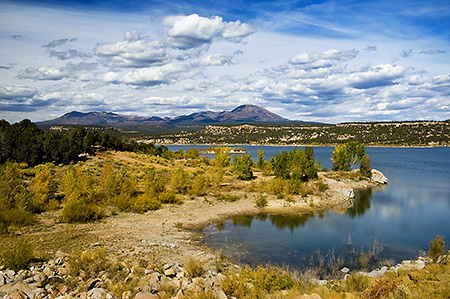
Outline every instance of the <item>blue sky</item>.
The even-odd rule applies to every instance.
[[[229,110],[243,104],[256,104],[289,119],[334,123],[351,121],[419,120],[450,120],[450,1],[384,1],[238,1],[125,1],[0,1],[0,117],[12,122],[27,118],[36,121],[50,119],[71,111],[109,111],[124,114],[146,116],[173,116],[208,110]]]

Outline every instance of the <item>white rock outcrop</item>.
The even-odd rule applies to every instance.
[[[381,184],[386,184],[388,183],[388,179],[381,171],[374,169],[372,169],[372,178],[371,178],[373,182]]]

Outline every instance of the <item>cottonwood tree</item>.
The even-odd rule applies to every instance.
[[[332,170],[335,171],[349,171],[351,166],[351,157],[345,145],[341,144],[336,146],[335,149],[332,154],[332,158],[331,159],[333,163]]]
[[[45,163],[47,164],[42,164],[35,167],[36,171],[35,174],[34,183],[32,186],[32,194],[29,206],[31,211],[36,212],[41,212],[47,209],[50,204],[56,204],[55,200],[56,196],[57,186],[54,175],[54,165],[50,163]]]
[[[233,158],[233,163],[232,165],[233,173],[237,175],[238,179],[245,180],[250,180],[253,176],[252,168],[253,164],[253,160],[252,160],[250,155],[248,154],[246,155],[235,155]]]
[[[345,144],[337,145],[334,150],[332,154],[333,168],[331,168],[335,171],[348,171],[357,163],[359,163],[361,176],[366,177],[371,177],[371,169],[370,165],[371,161],[369,156],[365,153],[365,149],[364,145],[356,141],[352,141]]]
[[[230,149],[226,147],[217,147],[215,150],[215,156],[213,160],[213,164],[218,168],[224,168],[228,166],[229,165],[231,156],[229,152],[230,152]]]

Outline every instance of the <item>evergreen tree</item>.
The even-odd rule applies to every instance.
[[[306,180],[318,178],[318,167],[315,163],[314,149],[311,147],[307,146],[304,151],[306,159],[306,167],[305,172]]]
[[[44,154],[43,147],[43,132],[33,123],[29,119],[25,119],[20,122],[13,124],[11,127],[11,132],[12,136],[11,140],[12,156],[12,160],[18,162],[24,162],[31,166],[37,165],[45,161],[43,159]]]
[[[359,167],[360,173],[360,174],[362,177],[366,177],[370,178],[372,176],[371,161],[370,157],[366,154],[364,154],[360,160],[359,165],[360,163],[360,169]]]

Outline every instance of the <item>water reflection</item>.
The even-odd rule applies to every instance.
[[[265,213],[261,213],[254,215],[242,215],[236,216],[231,219],[232,224],[236,227],[251,228],[252,224],[255,219],[264,222],[269,219],[274,227],[276,227],[280,232],[288,228],[292,234],[296,228],[305,226],[308,221],[316,216],[320,219],[323,219],[326,213],[322,211],[323,212],[307,212],[300,214],[284,214],[270,215]],[[352,206],[345,212],[349,218],[355,218],[363,215],[371,208],[371,201],[373,193],[380,190],[366,189],[358,190],[355,194],[355,198]],[[218,232],[222,232],[225,228],[225,222],[220,222],[216,224]]]
[[[306,214],[298,215],[270,215],[270,219],[273,225],[280,230],[283,230],[288,227],[292,234],[296,228],[300,226],[304,226],[309,219],[314,217],[314,213],[304,213]]]
[[[234,226],[239,226],[246,227],[250,228],[254,218],[256,217],[253,215],[243,215],[241,216],[235,216],[232,220]]]
[[[354,218],[358,216],[362,216],[370,207],[372,196],[372,189],[368,188],[370,189],[357,190],[359,191],[355,192],[355,197],[353,205],[348,209],[346,213],[350,218]]]

